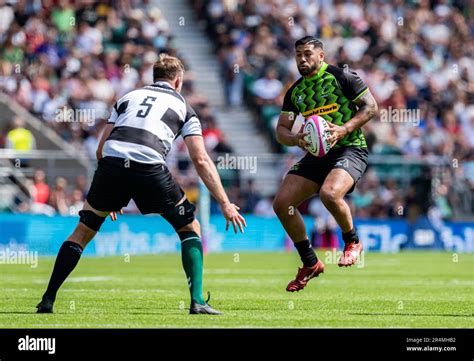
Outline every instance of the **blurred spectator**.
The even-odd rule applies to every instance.
[[[68,0],[59,0],[59,7],[54,9],[52,12],[51,17],[53,23],[59,31],[63,33],[67,33],[71,31],[73,27],[75,18],[74,20],[75,13],[73,9],[70,5]]]
[[[14,19],[14,11],[12,7],[8,5],[7,5],[5,0],[0,0],[0,35],[6,32],[10,26]]]
[[[28,189],[30,194],[33,198],[24,200],[20,202],[17,208],[16,207],[16,212],[23,213],[39,214],[51,216],[55,214],[55,209],[48,204],[38,202],[34,202],[35,192],[34,184],[32,180],[27,179],[25,184]]]
[[[55,185],[51,192],[49,203],[60,215],[69,215],[69,210],[66,191],[67,189],[67,180],[62,177],[57,177]]]
[[[12,129],[7,133],[6,142],[6,148],[18,151],[29,151],[36,148],[36,143],[35,139],[33,135],[29,130],[25,128],[25,124],[24,120],[20,117],[16,116],[13,121],[12,125]]]
[[[213,152],[218,153],[231,153],[232,151],[231,147],[226,143],[224,135],[216,126],[213,116],[209,116],[203,119],[202,123],[203,127],[203,135],[206,148],[208,152],[213,153]]]
[[[277,79],[278,74],[275,68],[270,68],[265,71],[265,76],[255,81],[252,88],[253,92],[257,98],[255,102],[259,105],[270,104],[275,104],[277,98],[280,94],[282,90],[283,86],[281,82]]]
[[[86,199],[89,186],[87,179],[85,175],[81,174],[82,175],[78,175],[75,180],[75,188],[81,191],[82,195],[83,195],[83,199]]]
[[[83,209],[84,203],[84,197],[82,191],[79,189],[74,189],[74,190],[71,197],[68,214],[71,215],[77,215],[79,211]]]
[[[212,152],[218,145],[220,141],[221,137],[221,133],[219,129],[215,126],[214,120],[212,117],[208,117],[206,120],[205,124],[203,124],[203,136],[205,145],[208,152]]]
[[[238,106],[242,105],[243,97],[244,76],[243,69],[245,66],[245,54],[242,48],[238,47],[236,43],[231,43],[228,47],[223,49],[220,55],[223,65],[223,77],[225,85],[225,92],[228,106]]]
[[[45,182],[45,172],[41,169],[37,169],[34,174],[34,195],[32,198],[35,203],[47,204],[49,199],[50,192],[49,187]]]

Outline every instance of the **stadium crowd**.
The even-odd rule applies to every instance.
[[[470,213],[474,211],[474,104],[473,22],[468,20],[468,6],[459,1],[380,1],[242,0],[190,1],[215,43],[217,55],[222,62],[222,74],[229,106],[247,104],[256,111],[259,128],[274,141],[274,129],[285,91],[298,76],[293,56],[295,39],[308,34],[318,35],[324,43],[328,62],[355,69],[368,84],[387,117],[374,119],[364,129],[371,153],[382,155],[403,155],[406,159],[427,160],[434,156],[444,156],[447,165],[429,173],[421,166],[412,169],[411,183],[402,185],[403,177],[386,166],[371,166],[351,197],[351,204],[357,217],[406,216],[409,207],[420,207],[423,213],[433,207],[446,219],[456,216],[456,212]],[[91,1],[72,2],[64,0],[37,2],[0,0],[0,90],[25,107],[72,145],[94,158],[99,136],[114,100],[132,89],[152,82],[151,68],[160,51],[178,56],[168,24],[159,9],[145,0]],[[195,92],[192,69],[187,72],[182,93],[196,110],[202,122],[206,144],[210,152],[232,152],[223,134],[217,127],[205,95]],[[272,216],[271,197],[262,197],[252,182],[244,184],[229,182],[227,187],[232,201],[238,202],[246,212]],[[50,196],[46,202],[54,211],[64,214],[84,200],[85,185],[67,184],[60,176],[51,187]],[[184,144],[179,141],[169,159],[172,171],[193,202],[198,196],[196,175],[188,161],[180,159],[185,152]],[[64,117],[67,109],[92,110],[94,122],[90,118],[69,120]],[[285,149],[274,143],[275,149],[288,155],[287,167],[301,156],[297,149]],[[318,199],[303,204],[303,213],[320,215]],[[411,118],[395,117],[389,110],[408,110]],[[0,147],[9,146],[8,129],[4,129]],[[31,182],[34,189],[41,175],[40,169]],[[429,184],[433,185],[433,194],[421,191]],[[32,211],[30,206],[21,205],[20,211]]]

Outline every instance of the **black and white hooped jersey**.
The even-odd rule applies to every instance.
[[[181,95],[166,82],[159,81],[151,85],[129,92],[117,101],[108,120],[108,124],[114,124],[114,128],[104,144],[102,155],[122,158],[146,164],[163,164],[172,144],[173,140],[179,136],[202,135],[200,122],[196,114]]]

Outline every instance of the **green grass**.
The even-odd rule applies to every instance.
[[[395,254],[365,254],[364,267],[342,268],[328,263],[324,274],[310,282],[304,291],[297,293],[286,293],[285,288],[287,283],[295,274],[299,259],[295,253],[226,253],[206,255],[204,288],[212,291],[211,304],[226,314],[218,317],[188,315],[189,296],[179,254],[142,256],[131,256],[129,263],[120,257],[98,258],[84,258],[59,292],[54,314],[34,314],[35,307],[45,289],[53,264],[54,258],[40,258],[37,269],[26,265],[0,265],[0,328],[136,328],[265,327],[356,328],[389,327],[470,328],[474,326],[473,308],[474,254],[453,255],[449,253],[411,253]],[[318,251],[320,258],[327,262],[324,251]]]

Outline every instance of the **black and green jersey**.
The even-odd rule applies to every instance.
[[[300,113],[306,118],[313,115],[317,115],[324,118],[328,121],[340,126],[347,122],[355,115],[357,108],[354,102],[357,99],[367,91],[368,87],[354,71],[342,69],[324,62],[316,75],[308,78],[303,77],[296,81],[288,90],[285,96],[282,112],[298,114]],[[349,134],[338,142],[333,148],[346,147],[357,147],[366,148],[367,146],[364,136],[360,128]]]

